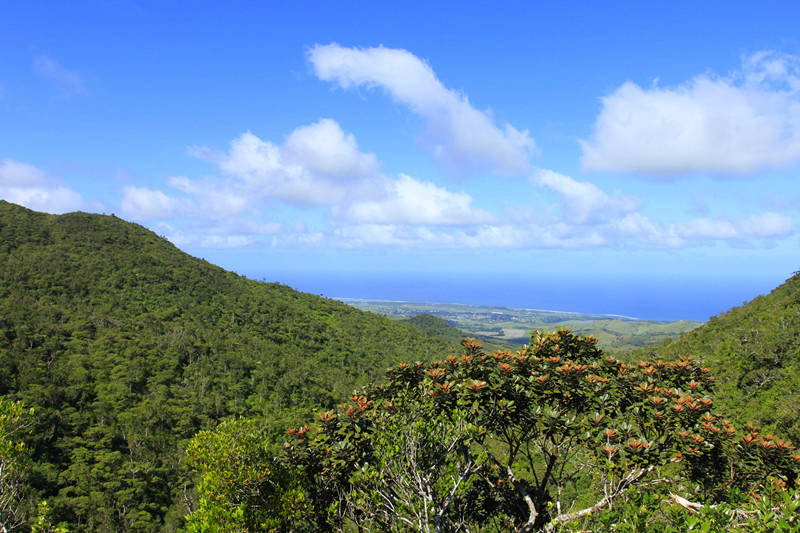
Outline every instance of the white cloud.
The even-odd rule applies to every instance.
[[[360,152],[354,136],[343,132],[338,123],[330,119],[324,119],[310,126],[297,127],[288,137],[281,150],[287,163],[301,165],[316,175],[347,179],[374,175],[378,169],[377,158],[374,154]]]
[[[611,240],[618,241],[622,241],[630,239],[643,244],[664,245],[670,247],[674,247],[682,245],[684,241],[679,237],[664,230],[663,226],[659,223],[654,221],[649,217],[639,212],[633,212],[612,220],[609,223],[607,229],[611,236]]]
[[[83,81],[79,74],[63,67],[51,58],[44,55],[39,55],[34,60],[34,70],[39,74],[51,82],[63,93],[68,95],[75,94],[82,94],[86,92],[84,86]]]
[[[753,215],[739,222],[739,227],[742,234],[748,237],[776,237],[787,236],[792,232],[793,226],[793,220],[791,217],[772,212],[761,215]]]
[[[472,206],[473,197],[463,192],[454,193],[429,182],[422,182],[402,173],[398,180],[386,180],[385,196],[379,200],[365,201],[358,201],[349,206],[344,212],[345,218],[364,223],[399,223],[417,225],[456,225],[479,224],[494,218],[491,214]]]
[[[221,177],[209,176],[193,179],[183,176],[170,177],[167,182],[174,194],[137,187],[126,187],[122,204],[125,212],[133,218],[164,221],[179,215],[199,220],[205,231],[220,236],[251,235],[273,235],[275,245],[320,245],[320,238],[307,228],[284,235],[276,235],[285,228],[273,222],[261,222],[262,212],[299,208],[311,219],[325,216],[323,209],[339,224],[353,222],[375,226],[378,233],[358,238],[358,242],[384,242],[388,225],[403,228],[411,226],[473,225],[495,220],[493,215],[473,205],[473,198],[465,192],[452,192],[433,183],[403,175],[393,178],[379,174],[377,157],[373,154],[360,152],[353,134],[345,134],[334,120],[324,119],[316,123],[296,128],[281,145],[265,141],[248,131],[233,140],[225,153],[204,147],[190,147],[190,153],[215,165],[221,173]],[[412,233],[400,238],[392,231],[392,242],[413,242]],[[414,239],[431,239],[423,233],[416,232]],[[183,242],[188,242],[186,235],[176,235]],[[220,246],[219,239],[205,241]],[[230,245],[245,241],[232,239]]]
[[[415,226],[404,224],[384,224],[365,223],[361,224],[347,224],[337,226],[326,241],[327,245],[344,248],[363,248],[384,247],[425,249],[506,248],[518,247],[520,243],[516,238],[527,238],[527,234],[518,228],[506,227],[480,226],[471,231],[467,231],[463,228]]]
[[[560,248],[577,249],[592,248],[612,244],[601,232],[596,229],[587,231],[580,227],[581,231],[574,231],[574,228],[564,227],[557,226],[541,228],[540,233],[536,238],[537,247],[546,248]]]
[[[594,223],[618,214],[633,211],[638,207],[639,202],[637,198],[623,196],[617,192],[614,196],[610,196],[591,183],[578,181],[570,177],[549,170],[539,169],[530,180],[535,184],[549,188],[561,196],[563,203],[563,210],[570,223],[579,224]]]
[[[734,224],[726,220],[715,220],[707,218],[698,218],[690,221],[684,224],[679,223],[673,226],[674,232],[680,237],[686,239],[712,239],[716,240],[723,239],[731,239],[739,236]]]
[[[628,236],[647,236],[656,234],[661,231],[653,221],[649,217],[637,212],[635,213],[630,213],[620,218],[613,221],[612,225],[620,234]]]
[[[199,148],[195,147],[189,150],[194,156],[216,163],[225,172],[235,176],[247,182],[256,184],[266,181],[271,174],[282,170],[282,165],[279,147],[270,142],[266,142],[249,132],[241,134],[238,138],[231,141],[227,155],[214,152],[210,149],[205,147]],[[213,158],[208,156],[213,153]]]
[[[353,134],[344,133],[334,120],[324,119],[314,124],[296,128],[279,147],[248,132],[233,140],[228,154],[220,154],[206,148],[192,148],[191,153],[216,164],[228,177],[226,181],[213,178],[192,181],[185,177],[171,178],[170,185],[204,206],[203,211],[209,214],[224,213],[229,216],[240,214],[267,200],[280,200],[290,205],[303,207],[328,206],[333,215],[364,223],[397,224],[471,224],[483,222],[491,218],[489,213],[471,206],[473,199],[464,192],[453,193],[434,184],[403,175],[396,179],[379,174],[377,158],[374,154],[360,152]]]
[[[332,236],[335,240],[334,244],[344,248],[361,248],[378,246],[397,247],[416,247],[418,243],[415,233],[407,228],[389,224],[360,224],[356,225],[345,225],[336,227],[332,232]]]
[[[659,223],[640,213],[632,213],[613,221],[608,225],[608,229],[615,240],[631,238],[640,243],[675,247],[706,243],[710,241],[737,243],[752,241],[756,239],[770,240],[791,235],[793,228],[793,221],[791,217],[771,212],[760,215],[753,215],[739,219],[730,219],[700,217],[681,223],[671,223],[666,229]]]
[[[123,208],[141,218],[173,221],[168,234],[182,244],[210,247],[240,247],[244,246],[354,248],[389,247],[432,249],[499,248],[522,249],[652,246],[689,246],[713,241],[742,242],[780,238],[792,233],[792,219],[774,212],[732,220],[713,219],[706,216],[678,224],[653,220],[639,211],[640,198],[607,192],[592,183],[547,170],[528,168],[531,183],[552,193],[558,200],[557,205],[510,207],[503,216],[474,206],[473,197],[465,191],[455,192],[434,183],[402,174],[396,177],[381,175],[376,155],[360,151],[354,135],[345,133],[333,119],[323,119],[313,124],[295,128],[281,144],[266,141],[249,132],[236,137],[225,152],[203,147],[190,148],[190,153],[213,164],[220,174],[192,179],[182,175],[167,179],[173,194],[139,187],[126,187]],[[375,73],[373,51],[355,50],[355,57],[368,63],[353,70],[378,77],[409,100],[420,90],[426,74],[432,80],[426,98],[452,103],[454,95],[442,87],[428,67],[405,51],[395,51],[414,68],[423,66],[413,84],[396,78],[398,67]],[[379,84],[343,75],[342,85]],[[305,222],[292,225],[286,221],[292,216]],[[332,52],[348,52],[338,47]]]
[[[10,202],[25,206],[34,210],[55,214],[59,214],[76,211],[85,206],[81,195],[64,186],[56,186],[51,188],[22,188],[8,189],[4,187],[0,187],[0,196]]]
[[[258,244],[262,246],[270,240],[263,237],[271,237],[280,236],[284,244],[288,243],[292,238],[296,239],[298,233],[304,233],[305,227],[297,227],[271,222],[262,223],[251,220],[237,218],[224,220],[219,224],[208,225],[208,221],[193,218],[191,212],[187,212],[188,216],[184,218],[174,218],[171,222],[159,221],[152,225],[153,230],[164,236],[177,246],[182,247],[227,248],[240,248]]]
[[[692,172],[731,174],[751,173],[764,168],[786,166],[800,162],[800,57],[763,51],[743,59],[742,70],[729,77],[719,77],[703,74],[678,87],[645,89],[632,82],[627,82],[602,100],[603,107],[597,119],[591,141],[581,141],[584,167],[592,170],[637,172],[659,176],[668,176]]]
[[[394,100],[406,106],[427,120],[428,128],[426,135],[437,160],[456,173],[467,174],[476,171],[498,172],[504,174],[520,174],[530,169],[529,158],[535,150],[535,143],[527,130],[520,131],[508,124],[497,127],[489,115],[472,107],[465,96],[444,87],[428,64],[406,50],[383,48],[347,48],[334,44],[324,46],[318,45],[309,50],[308,57],[320,79],[337,83],[342,88],[363,86],[383,88]]]
[[[215,248],[238,248],[250,245],[253,241],[252,237],[247,235],[229,235],[225,236],[219,235],[206,235],[201,239],[200,244],[201,247]]]
[[[250,132],[245,133],[233,140],[228,154],[222,154],[205,147],[194,147],[189,151],[195,156],[215,164],[228,176],[234,180],[234,186],[229,187],[229,194],[242,196],[241,209],[249,207],[253,199],[274,198],[296,206],[328,205],[341,199],[352,181],[367,178],[377,173],[377,159],[374,154],[360,152],[353,135],[344,133],[336,121],[324,119],[311,125],[299,127],[292,132],[281,146],[262,140]]]
[[[57,178],[49,175],[44,171],[31,165],[5,158],[0,164],[0,198],[39,211],[57,214],[79,210],[85,207],[85,202],[80,194],[62,185]]]
[[[4,187],[29,187],[37,185],[45,185],[49,183],[51,179],[46,172],[32,165],[5,158],[0,165],[0,184]]]
[[[414,226],[402,224],[366,224],[338,225],[324,241],[327,246],[349,248],[392,247],[427,249],[487,249],[491,250],[504,249],[587,248],[615,244],[598,228],[589,228],[585,226],[572,226],[560,223],[542,225],[537,223],[525,224],[500,224],[481,224],[466,227],[432,226]]]
[[[674,224],[673,229],[674,233],[684,239],[728,239],[769,238],[782,237],[790,234],[793,226],[793,221],[791,217],[775,213],[769,212],[761,215],[752,215],[746,218],[735,220],[717,220],[706,218],[695,219],[685,224]]]
[[[123,198],[120,205],[123,215],[128,216],[135,220],[154,220],[159,219],[163,220],[172,218],[174,212],[179,202],[174,198],[169,197],[163,192],[142,187],[130,186],[123,187]]]

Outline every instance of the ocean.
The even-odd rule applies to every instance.
[[[307,273],[296,273],[277,280],[298,290],[331,298],[350,298],[418,302],[453,303],[526,309],[536,309],[593,314],[619,315],[646,320],[689,320],[704,321],[774,289],[783,280],[733,280],[720,277],[701,279],[676,278],[672,279],[637,277],[538,277],[494,278],[455,276],[397,275],[389,277],[377,275],[311,275]]]

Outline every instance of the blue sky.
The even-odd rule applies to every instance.
[[[564,297],[570,305],[627,314],[606,292],[609,286],[629,300],[648,283],[663,289],[647,295],[648,305],[680,307],[676,293],[684,300],[686,318],[704,318],[773,288],[800,268],[800,186],[800,8],[794,2],[226,2],[12,2],[4,6],[0,36],[0,197],[44,212],[110,212],[156,231],[187,252],[243,274],[334,296],[400,297],[404,294],[471,303],[470,290],[500,279],[496,303],[520,305],[509,280],[591,292],[586,281],[603,285],[608,303]],[[532,288],[526,299],[531,307],[543,307]]]

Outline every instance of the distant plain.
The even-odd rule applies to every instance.
[[[682,334],[700,326],[700,322],[687,320],[673,321],[653,321],[615,315],[589,314],[556,311],[442,303],[408,302],[341,298],[340,300],[359,309],[384,315],[394,319],[409,319],[421,314],[428,314],[441,318],[471,336],[479,337],[502,345],[519,346],[527,343],[532,330],[553,330],[563,327],[570,328],[573,332],[598,337],[599,345],[607,352],[618,353],[656,344],[667,338],[677,338]]]

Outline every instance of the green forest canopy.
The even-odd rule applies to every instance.
[[[252,281],[185,254],[150,231],[114,217],[82,213],[47,215],[5,202],[0,203],[0,394],[36,410],[29,483],[35,496],[48,499],[55,520],[68,522],[72,531],[161,531],[181,528],[194,481],[184,462],[185,445],[199,430],[213,428],[226,417],[255,416],[274,423],[276,430],[311,417],[312,408],[330,409],[358,386],[377,379],[386,368],[398,361],[430,360],[454,349],[451,344],[408,325],[357,310],[339,302],[301,293],[279,284]]]
[[[0,363],[0,396],[10,409],[35,411],[25,450],[31,454],[20,490],[27,495],[27,512],[33,513],[34,502],[48,499],[47,521],[67,523],[71,531],[175,531],[184,528],[186,513],[198,511],[194,476],[185,463],[185,451],[194,437],[193,451],[200,453],[201,435],[213,442],[231,428],[243,435],[259,435],[269,462],[280,456],[283,429],[310,421],[312,411],[331,412],[356,386],[381,382],[384,368],[421,361],[416,371],[449,371],[440,358],[457,350],[452,343],[413,327],[277,284],[251,281],[189,256],[146,229],[110,216],[74,213],[55,217],[0,201]],[[716,376],[717,408],[733,415],[742,428],[749,420],[768,426],[782,437],[798,438],[800,276],[796,274],[772,293],[717,317],[693,333],[633,355],[649,363],[692,355]],[[284,506],[281,520],[311,508],[315,525],[331,517],[305,486],[280,494],[293,495]],[[432,416],[416,420],[433,436],[454,419],[441,419],[417,405]],[[559,516],[546,506],[557,501],[551,492],[540,493],[536,517]],[[347,483],[379,483],[382,475],[368,469],[355,477],[345,471]],[[484,464],[497,443],[474,437],[469,447],[485,446]],[[786,443],[751,432],[736,435],[757,442]],[[315,464],[301,462],[275,466],[299,480],[292,469]],[[503,513],[509,521],[531,519],[507,507]],[[456,378],[439,382],[428,376],[436,386],[456,387]],[[338,507],[341,517],[354,510],[346,500]],[[538,463],[530,461],[527,475],[535,471]],[[583,483],[576,477],[571,490]]]
[[[654,358],[673,359],[681,355],[691,355],[710,368],[717,378],[716,401],[720,410],[740,423],[755,423],[795,442],[800,442],[800,313],[800,270],[769,294],[760,296],[743,305],[711,318],[707,323],[675,340],[637,351],[629,355],[632,360]]]
[[[465,338],[463,354],[430,363],[401,364],[390,370],[386,382],[362,389],[338,409],[320,413],[318,425],[290,429],[282,451],[272,447],[256,420],[239,420],[221,425],[214,432],[201,432],[189,447],[190,460],[200,473],[200,502],[190,518],[190,531],[522,531],[619,531],[634,519],[637,525],[627,531],[686,531],[687,512],[681,508],[659,515],[660,502],[672,498],[694,508],[737,511],[704,518],[704,532],[714,525],[730,530],[735,516],[746,532],[754,525],[772,523],[765,531],[798,531],[800,515],[786,488],[793,489],[800,471],[800,456],[789,442],[762,434],[752,426],[738,429],[714,411],[710,393],[715,378],[688,356],[672,362],[654,360],[630,365],[603,354],[593,338],[583,338],[564,330],[552,333],[533,332],[530,345],[516,352],[484,353],[479,343]],[[769,507],[745,511],[729,505],[753,505],[752,493]],[[641,508],[641,501],[655,503],[654,508]]]

